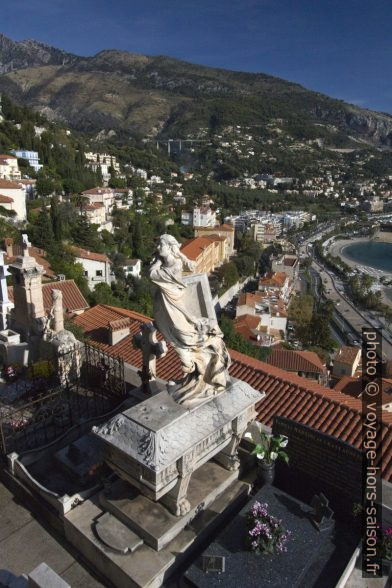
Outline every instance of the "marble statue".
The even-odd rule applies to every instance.
[[[187,307],[185,299],[187,287],[182,278],[182,272],[184,267],[190,270],[194,268],[193,264],[180,250],[180,245],[173,236],[166,234],[160,237],[155,258],[150,267],[150,279],[157,287],[154,303],[154,317],[158,328],[167,342],[172,344],[181,359],[184,378],[168,389],[175,401],[186,407],[196,406],[211,397],[223,392],[229,383],[228,368],[230,364],[230,358],[223,340],[223,335],[215,321],[201,316],[194,316]]]

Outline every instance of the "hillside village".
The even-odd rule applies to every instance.
[[[292,299],[305,295],[299,274],[300,262],[296,246],[299,233],[309,231],[322,219],[361,207],[365,211],[380,212],[392,202],[392,175],[374,178],[371,172],[375,152],[354,143],[350,148],[337,149],[328,146],[328,137],[338,130],[330,127],[322,129],[326,139],[297,139],[281,118],[265,126],[258,135],[249,127],[226,127],[210,139],[206,128],[189,137],[190,145],[184,155],[187,160],[201,160],[192,170],[175,162],[181,153],[174,153],[174,160],[166,154],[164,145],[145,143],[144,148],[133,149],[134,161],[117,145],[101,145],[89,138],[83,150],[80,138],[74,140],[72,131],[48,124],[39,116],[17,107],[5,97],[1,111],[1,124],[11,140],[26,135],[26,144],[20,142],[0,155],[0,180],[2,220],[1,230],[7,263],[16,257],[19,230],[27,230],[37,259],[44,260],[47,279],[74,280],[91,304],[108,303],[147,313],[151,312],[151,295],[144,276],[146,264],[152,253],[156,234],[170,232],[182,243],[182,252],[195,263],[195,273],[207,272],[216,305],[238,348],[263,358],[282,345],[296,353],[302,348],[319,352],[324,381],[333,350],[328,339],[324,346],[297,335],[300,330],[290,309]],[[62,179],[57,160],[62,151],[66,152],[75,177],[60,187]],[[293,166],[289,156],[282,157],[282,152],[300,153],[300,172],[293,176],[282,175]],[[219,158],[212,168],[206,164],[211,148]],[[60,152],[49,156],[47,137],[68,142],[48,145],[50,150]],[[247,193],[254,207],[245,207]],[[296,203],[305,201],[309,205],[301,210]],[[357,172],[354,177],[350,163],[354,161]],[[99,150],[88,149],[87,144],[98,146]],[[168,150],[175,150],[175,145],[167,144]]]

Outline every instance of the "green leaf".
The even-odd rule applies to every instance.
[[[289,457],[287,453],[283,451],[280,451],[278,455],[279,455],[279,459],[280,457],[287,465],[289,462]]]

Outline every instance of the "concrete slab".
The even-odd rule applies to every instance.
[[[216,500],[204,511],[197,516],[175,539],[159,552],[144,544],[134,552],[123,555],[114,552],[103,545],[95,535],[93,529],[94,522],[103,514],[97,495],[78,506],[65,516],[65,533],[67,538],[86,559],[113,585],[117,588],[159,588],[188,555],[191,548],[208,535],[221,520],[222,513],[228,510],[248,493],[249,486],[240,482],[236,481]]]
[[[93,531],[93,524],[103,513],[96,496],[84,502],[65,516],[65,533],[67,538],[86,559],[117,588],[127,588],[148,586],[152,588],[158,588],[162,583],[164,573],[174,560],[173,555],[165,552],[159,553],[144,544],[133,553],[129,553],[125,555],[118,554],[107,548],[103,544],[95,535]]]
[[[27,587],[27,574],[43,561],[47,561],[63,579],[75,588],[79,586],[85,588],[103,588],[104,584],[102,584],[66,550],[59,540],[47,531],[5,486],[0,482],[0,541],[0,585],[9,585],[12,581],[14,588]]]
[[[226,470],[214,462],[208,462],[193,473],[189,484],[187,496],[191,506],[190,510],[186,515],[178,517],[170,513],[167,508],[160,503],[151,500],[142,494],[132,497],[133,491],[131,486],[125,482],[120,480],[113,485],[112,491],[108,494],[103,491],[100,495],[100,502],[104,509],[112,513],[126,525],[135,531],[149,546],[158,551],[162,549],[179,534],[200,510],[207,508],[220,494],[238,478],[238,471],[230,471]]]
[[[28,576],[28,582],[29,588],[71,588],[69,584],[67,583],[46,564],[43,562],[33,569]]]
[[[6,501],[0,508],[0,542],[2,541],[33,520],[30,512],[23,508],[18,508],[13,499]],[[0,557],[1,559],[1,552]]]
[[[4,540],[0,542],[0,568],[5,568],[16,574],[24,573],[28,573],[35,568],[38,564],[44,561],[60,575],[66,568],[70,566],[74,559],[49,533],[44,531],[37,521],[31,520],[29,522]]]
[[[91,574],[88,570],[76,561],[60,575],[73,588],[107,588],[108,585],[105,582],[105,580],[100,581],[93,576]]]
[[[101,541],[110,548],[123,554],[134,551],[143,544],[143,540],[115,517],[108,512],[98,519],[95,525],[95,531]]]

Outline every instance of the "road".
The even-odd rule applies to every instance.
[[[319,274],[324,287],[324,296],[336,305],[337,312],[351,327],[356,334],[356,338],[351,342],[358,341],[360,344],[362,327],[375,327],[381,329],[382,339],[382,350],[384,359],[392,359],[392,337],[388,329],[382,328],[383,324],[377,319],[372,319],[369,317],[370,313],[358,310],[353,303],[345,296],[343,283],[319,262],[314,259],[312,259],[311,269]],[[312,257],[312,253],[310,245],[312,241],[319,238],[330,229],[328,228],[317,235],[303,242],[299,249],[300,255]]]

